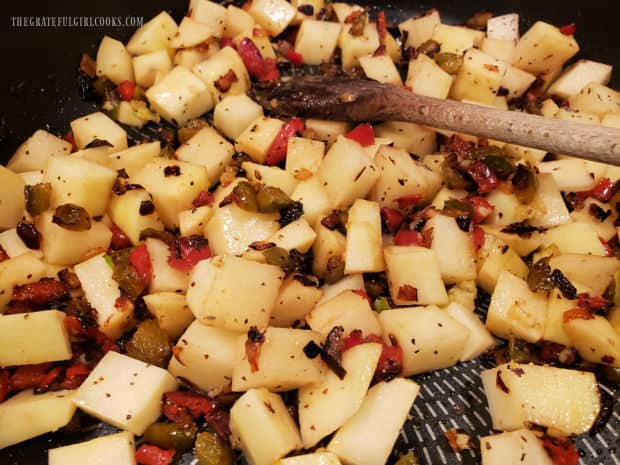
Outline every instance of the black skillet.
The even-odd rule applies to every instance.
[[[105,0],[100,2],[73,0],[54,2],[31,0],[22,2],[3,2],[0,18],[0,55],[3,65],[0,74],[0,162],[5,163],[18,145],[39,127],[59,135],[67,131],[71,120],[96,109],[93,103],[80,101],[77,86],[77,64],[82,51],[95,54],[97,45],[104,34],[126,41],[134,28],[127,26],[57,27],[18,26],[18,17],[78,16],[115,18],[142,17],[147,20],[163,9],[170,11],[179,20],[188,7],[185,1],[163,0]],[[478,374],[486,365],[479,360],[415,378],[422,384],[422,389],[396,446],[397,451],[414,450],[422,464],[438,464],[479,463],[479,458],[473,453],[454,454],[441,433],[447,429],[456,427],[477,437],[492,433],[491,424]],[[440,10],[443,21],[451,23],[462,23],[476,11],[487,9],[497,14],[519,11],[523,30],[538,18],[557,25],[577,23],[576,37],[582,47],[580,56],[605,62],[620,68],[620,3],[607,0],[494,0],[431,0],[420,2],[373,0],[356,2],[372,4],[386,11],[389,20],[399,21],[434,7]],[[576,444],[585,465],[620,465],[620,414],[618,387],[602,386],[603,395],[613,410],[609,421],[592,434],[579,437]],[[49,435],[0,451],[0,465],[46,465],[48,448],[81,441],[114,431],[110,426],[99,425],[86,432]],[[615,71],[611,86],[620,87],[620,71]],[[189,465],[193,458],[186,454],[178,464]],[[485,305],[480,304],[478,311],[483,314]],[[37,20],[23,19],[21,24]]]

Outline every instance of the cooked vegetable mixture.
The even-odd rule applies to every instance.
[[[483,356],[497,365],[480,373],[496,434],[477,439],[475,431],[447,430],[445,440],[457,452],[476,448],[482,464],[576,465],[580,458],[571,440],[606,421],[610,412],[599,392],[598,376],[617,383],[620,376],[619,168],[524,147],[397,121],[359,124],[302,118],[279,119],[252,99],[253,91],[306,75],[369,79],[407,87],[411,92],[586,123],[620,127],[620,93],[607,87],[613,67],[585,59],[567,64],[579,51],[573,24],[560,27],[538,21],[520,36],[518,14],[477,13],[462,26],[444,24],[436,9],[394,25],[383,15],[355,5],[309,0],[252,0],[240,6],[193,0],[180,24],[163,11],[135,32],[127,44],[104,36],[95,59],[84,54],[80,64],[81,97],[100,100],[101,111],[76,118],[63,139],[40,129],[20,146],[0,175],[0,449],[58,429],[76,430],[96,419],[121,429],[118,433],[49,451],[49,465],[169,465],[192,452],[198,465],[231,465],[241,453],[250,465],[373,465],[418,463],[414,453],[391,454],[421,386],[409,378]],[[159,127],[159,138],[129,145],[126,127]],[[486,296],[491,300],[483,320],[473,309]]]

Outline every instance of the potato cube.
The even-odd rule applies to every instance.
[[[89,303],[97,312],[97,320],[100,330],[110,338],[116,339],[134,323],[133,305],[118,306],[117,302],[121,295],[118,283],[113,278],[113,271],[104,258],[103,254],[99,254],[81,263],[75,265],[74,269],[84,291],[85,296]]]
[[[364,281],[363,274],[354,274],[352,275],[346,275],[341,278],[332,284],[326,283],[321,286],[321,290],[323,294],[317,305],[322,304],[334,298],[344,291],[351,290],[358,290],[364,288]]]
[[[460,67],[450,91],[450,97],[459,100],[467,99],[482,103],[492,104],[496,96],[502,81],[506,72],[507,65],[500,61],[476,49],[470,49],[465,54],[463,61],[463,65]]]
[[[617,214],[614,214],[607,205],[594,199],[590,198],[585,200],[583,209],[571,211],[571,217],[574,222],[588,223],[595,231],[597,235],[606,241],[609,241],[617,235],[617,227],[614,225],[617,218]],[[591,210],[597,207],[601,208],[606,215],[610,212],[608,217],[602,221],[598,218],[592,215]]]
[[[196,386],[212,395],[218,395],[221,391],[230,389],[233,372],[233,368],[236,362],[239,334],[230,330],[203,325],[195,320],[186,330],[177,341],[173,356],[169,363],[168,370],[172,375],[186,379]]]
[[[160,154],[161,145],[159,141],[147,143],[138,144],[124,150],[109,154],[109,167],[116,171],[123,168],[130,177],[132,177],[147,163]]]
[[[73,265],[96,253],[108,250],[112,236],[112,233],[103,221],[92,221],[90,230],[74,231],[61,227],[53,222],[53,212],[48,210],[35,219],[35,225],[41,236],[41,249],[47,263],[58,265]]]
[[[75,412],[76,408],[72,400],[74,391],[58,391],[35,395],[30,389],[21,392],[0,404],[0,449],[16,444],[46,433],[55,431],[68,424]]]
[[[415,246],[389,246],[384,248],[384,256],[386,265],[388,282],[392,299],[397,305],[426,304],[432,304],[443,305],[448,303],[448,297],[441,276],[437,254],[432,250]]]
[[[313,255],[313,274],[319,277],[323,278],[327,275],[328,269],[328,264],[331,270],[337,264],[341,264],[344,259],[344,254],[346,246],[346,237],[336,230],[330,230],[321,224],[318,218],[314,228],[317,235],[312,249]]]
[[[54,155],[66,155],[70,153],[72,147],[71,143],[56,136],[44,130],[39,129],[32,134],[26,141],[21,144],[9,160],[6,166],[11,170],[17,173],[44,169],[50,157]]]
[[[406,419],[420,388],[415,382],[401,378],[388,382],[380,382],[371,388],[359,409],[336,433],[327,446],[328,450],[333,452],[346,463],[358,465],[384,465],[391,453],[400,431]]]
[[[264,163],[266,159],[269,150],[275,138],[284,124],[281,120],[275,118],[265,117],[260,117],[253,122],[240,134],[235,143],[235,149],[240,152],[243,152],[249,155],[251,159],[257,163]]]
[[[538,189],[535,197],[531,204],[534,208],[534,214],[529,222],[534,226],[543,227],[547,228],[566,223],[570,220],[569,213],[560,191],[556,184],[552,175],[548,173],[543,173],[538,175]]]
[[[227,9],[223,6],[208,0],[190,0],[189,13],[191,18],[200,23],[207,25],[213,33],[214,36],[218,38],[222,36],[224,29],[227,13]]]
[[[234,147],[215,130],[210,127],[204,127],[195,134],[186,142],[179,147],[176,151],[178,159],[184,161],[204,166],[207,168],[207,173],[210,187],[216,184],[225,167],[232,161],[232,157],[234,153]]]
[[[292,174],[297,180],[304,180],[317,173],[325,152],[325,143],[323,142],[299,137],[290,137],[288,141],[286,161],[285,169]]]
[[[270,317],[270,326],[281,327],[288,327],[294,325],[296,321],[301,321],[316,305],[322,295],[322,291],[318,287],[318,280],[316,283],[312,277],[300,275],[292,275],[285,280],[280,289],[280,291]]]
[[[405,84],[416,94],[438,98],[447,98],[453,81],[453,77],[436,64],[434,60],[424,54],[419,54],[416,58],[410,61],[408,71],[406,82]]]
[[[135,452],[135,443],[133,434],[126,432],[122,432],[99,437],[88,441],[61,447],[53,448],[49,450],[49,460],[48,465],[108,465],[113,462],[116,465],[136,465]]]
[[[214,39],[210,39],[209,41],[199,46],[186,49],[178,49],[174,55],[173,64],[176,66],[180,66],[191,71],[194,67],[215,55],[220,49],[219,42]]]
[[[471,333],[468,327],[455,320],[444,311],[434,306],[413,307],[385,310],[379,314],[379,321],[382,327],[384,341],[389,344],[390,336],[394,337],[403,351],[403,376],[409,376],[455,365],[461,357],[465,346]]]
[[[585,360],[595,363],[599,363],[618,368],[620,367],[620,335],[606,318],[599,315],[593,315],[592,319],[582,319],[578,318],[568,320],[564,319],[563,328],[570,341],[570,345],[576,348],[580,356]]]
[[[431,250],[434,250],[438,261],[442,279],[447,283],[454,283],[462,281],[473,280],[476,278],[476,268],[474,248],[471,236],[470,234],[461,230],[454,218],[439,214],[429,220],[424,228],[428,229],[432,229],[432,239]]]
[[[497,345],[495,339],[487,329],[476,313],[456,302],[451,302],[444,310],[455,320],[470,330],[469,336],[465,343],[459,361],[473,360]]]
[[[491,39],[487,37],[482,42],[480,50],[490,56],[509,64],[513,62],[516,45],[512,40]]]
[[[583,160],[572,158],[537,163],[536,167],[540,173],[548,173],[552,175],[556,184],[561,191],[575,192],[588,190],[594,187],[596,183],[594,178],[587,171],[587,163]]]
[[[407,32],[405,46],[408,47],[418,48],[423,43],[431,39],[436,26],[441,23],[440,14],[436,9],[432,9],[425,14],[417,17],[412,17],[398,25],[401,35]]]
[[[561,68],[564,63],[571,58],[579,51],[579,47],[573,36],[562,34],[558,28],[550,24],[538,20],[518,41],[515,53],[515,60],[513,65],[533,74],[543,74],[556,69]]]
[[[133,55],[140,55],[145,54],[159,50],[167,50],[171,48],[170,42],[178,30],[178,26],[172,17],[165,11],[162,12],[150,20],[134,32],[127,45],[127,50]]]
[[[381,219],[379,203],[362,199],[357,199],[349,210],[348,214],[347,231],[347,242],[345,252],[345,274],[349,274],[365,272],[379,272],[385,269],[382,246]]]
[[[145,242],[149,255],[152,271],[152,277],[149,289],[149,293],[162,292],[171,292],[182,293],[187,289],[189,282],[189,274],[172,267],[168,264],[168,259],[170,255],[170,250],[167,244],[155,238],[147,238]]]
[[[64,324],[65,313],[55,310],[48,310],[36,312],[7,315],[0,317],[0,367],[36,364],[71,359],[72,353],[68,334]]]
[[[190,284],[187,294],[187,302],[190,309],[201,323],[208,325],[239,331],[246,331],[253,326],[264,328],[268,326],[271,313],[285,274],[279,267],[255,262],[232,256],[223,256],[200,262],[195,266],[190,278]]]
[[[461,56],[467,50],[472,48],[476,39],[476,31],[475,30],[463,27],[444,24],[439,24],[434,27],[431,39],[439,43],[441,47],[441,52],[446,53],[453,53]]]
[[[611,77],[612,70],[612,66],[606,64],[588,60],[579,60],[564,71],[560,77],[555,80],[548,90],[549,94],[559,96],[563,98],[568,98],[579,93],[585,86],[592,82],[601,85],[607,85]]]
[[[541,339],[544,331],[547,315],[547,299],[542,295],[531,291],[524,280],[507,271],[501,271],[491,298],[486,321],[486,327],[496,336],[506,338],[515,335],[530,342],[536,342]]]
[[[291,173],[276,166],[268,166],[252,162],[242,162],[241,167],[246,171],[248,180],[255,184],[262,184],[266,186],[272,186],[281,189],[284,193],[288,195],[292,194],[297,182]]]
[[[302,445],[298,429],[281,397],[264,389],[251,389],[237,400],[230,411],[230,428],[232,432],[234,443],[239,445],[249,465],[271,465],[277,460],[283,457],[293,450],[300,449]],[[256,434],[258,430],[262,434]]]
[[[508,271],[517,277],[525,279],[528,273],[528,267],[516,252],[500,239],[490,235],[485,235],[485,243],[478,253],[478,258],[480,264],[476,280],[478,285],[487,292],[492,293],[495,288],[500,274],[504,271]]]
[[[185,296],[172,292],[159,292],[145,295],[143,298],[149,312],[154,316],[158,323],[160,328],[167,333],[171,340],[176,340],[190,324],[194,318],[185,301]]]
[[[562,255],[551,258],[549,264],[552,269],[558,269],[572,282],[579,283],[591,289],[593,295],[602,295],[612,280],[616,271],[620,268],[620,263],[616,258],[591,255],[567,254]]]
[[[172,68],[172,62],[168,51],[162,49],[138,56],[133,58],[133,66],[136,82],[136,84],[145,88],[148,88],[155,84],[158,80],[169,72]]]
[[[341,122],[328,120],[310,119],[305,120],[305,129],[304,136],[310,139],[324,141],[327,145],[328,149],[337,140],[338,136],[346,134],[351,128],[351,124],[347,122]]]
[[[203,235],[206,226],[213,215],[214,206],[204,206],[183,211],[179,213],[179,225],[181,236],[199,235]]]
[[[115,84],[119,84],[124,81],[134,81],[133,65],[131,56],[125,47],[123,43],[108,36],[104,36],[98,48],[96,59],[96,75],[99,77],[106,77]]]
[[[341,463],[336,455],[330,452],[314,452],[312,453],[300,455],[284,458],[274,463],[274,465],[341,465]]]
[[[570,340],[563,327],[563,320],[564,312],[577,307],[577,299],[566,299],[556,287],[549,294],[547,310],[547,318],[543,335],[543,339],[567,346],[571,345]],[[584,288],[579,283],[575,283],[576,287],[578,286],[578,292],[590,292],[589,288]]]
[[[9,258],[13,258],[26,253],[31,252],[38,258],[42,258],[43,254],[40,250],[33,250],[27,247],[18,234],[16,228],[12,228],[4,231],[0,235],[0,246]]]
[[[305,64],[318,65],[324,62],[329,62],[336,48],[342,27],[340,23],[321,21],[310,19],[305,19],[302,22],[297,34],[295,45],[295,51],[301,54]]]
[[[620,93],[608,87],[593,82],[588,84],[577,94],[569,98],[569,104],[571,109],[578,112],[592,114],[601,117],[607,113],[615,113],[620,111]]]
[[[207,25],[197,21],[189,16],[185,16],[182,20],[176,33],[173,37],[171,43],[170,43],[173,48],[190,48],[205,42],[212,37],[214,37],[214,31]]]
[[[223,37],[232,38],[243,35],[251,36],[255,25],[255,20],[248,12],[231,4],[227,8],[226,18],[224,22]]]
[[[263,108],[244,93],[237,95],[231,95],[224,97],[221,101],[216,104],[214,112],[214,126],[227,137],[232,140],[237,139],[250,124],[257,119],[263,116]]]
[[[598,234],[590,224],[577,222],[575,223],[569,223],[555,227],[545,232],[545,241],[556,246],[561,254],[584,254],[603,256],[607,255],[606,249],[600,241]]]
[[[305,180],[300,181],[291,195],[291,199],[295,201],[300,201],[303,205],[304,212],[302,218],[306,219],[311,224],[315,224],[317,219],[322,216],[330,210],[330,204],[329,197],[322,184],[318,176],[313,176]]]
[[[296,10],[290,3],[285,0],[255,0],[248,11],[251,16],[255,19],[257,23],[268,31],[270,35],[274,37],[280,34],[288,26],[295,16]]]
[[[402,81],[399,72],[391,58],[387,55],[380,55],[376,56],[372,55],[366,55],[359,58],[360,65],[368,78],[382,83],[386,83],[398,85],[402,85]]]
[[[340,208],[349,206],[355,199],[366,196],[380,175],[375,165],[358,143],[344,137],[339,137],[326,154],[317,173],[331,200],[332,208]]]
[[[321,341],[321,334],[307,330],[269,327],[264,333],[264,341],[261,345],[260,354],[257,358],[257,370],[253,368],[244,349],[249,336],[244,335],[237,337],[237,356],[233,364],[234,366],[232,377],[232,391],[246,391],[250,389],[263,387],[275,391],[287,391],[320,381],[322,373],[322,362],[319,357],[311,358],[305,355],[304,348],[312,342],[318,345]]]
[[[508,91],[507,99],[512,99],[519,98],[529,89],[536,79],[536,76],[513,66],[508,65],[506,71],[501,81],[500,86]]]
[[[127,148],[127,135],[124,129],[102,112],[96,112],[71,121],[71,127],[77,148],[83,149],[94,140],[103,140],[109,142],[112,146],[109,152],[122,150]]]
[[[487,436],[481,438],[481,447],[482,465],[503,465],[507,463],[520,463],[524,465],[553,465],[552,461],[540,440],[533,431],[525,429],[520,429],[515,431]]]
[[[346,371],[344,378],[340,379],[333,371],[329,370],[320,382],[300,388],[298,392],[298,407],[301,436],[304,448],[311,448],[324,437],[335,431],[357,412],[362,404],[373,376],[382,349],[380,344],[368,343],[355,346],[343,353],[341,364]]]
[[[22,217],[25,209],[25,205],[24,190],[25,184],[21,177],[4,166],[0,166],[0,182],[3,187],[0,193],[0,207],[2,211],[2,215],[0,215],[0,230],[9,229],[15,227]]]
[[[436,132],[429,128],[412,123],[392,121],[389,121],[375,126],[375,135],[381,138],[385,138],[393,141],[395,148],[401,148],[406,150],[407,152],[421,156],[436,152],[437,148],[436,139]]]
[[[360,64],[359,58],[371,54],[380,46],[380,41],[376,26],[374,23],[367,22],[364,27],[363,33],[359,36],[355,36],[350,33],[352,25],[344,24],[339,36],[338,42],[341,52],[342,65],[344,69],[348,69]]]
[[[519,15],[515,13],[511,13],[491,18],[487,21],[487,35],[490,39],[503,40],[508,40],[516,43],[519,38]]]
[[[536,230],[528,237],[521,237],[521,235],[502,232],[503,227],[499,225],[481,225],[481,227],[485,233],[495,237],[507,245],[519,255],[519,256],[524,257],[533,252],[541,246],[543,241],[542,234]]]
[[[288,251],[295,249],[302,253],[306,253],[312,246],[317,236],[315,232],[305,219],[301,218],[288,224],[272,236],[268,241],[273,243],[278,247],[282,248]]]
[[[155,209],[149,213],[149,208],[145,209],[144,205],[152,205],[152,198],[150,194],[143,189],[129,190],[121,195],[114,195],[109,208],[110,218],[127,236],[133,245],[137,245],[140,241],[140,233],[147,228],[163,231],[164,227]]]
[[[225,96],[242,94],[248,92],[250,85],[250,79],[246,68],[239,54],[232,47],[224,47],[208,59],[194,66],[192,70],[206,85],[209,90],[212,99],[214,103],[221,101]],[[226,92],[222,92],[215,84],[218,79],[229,72],[231,69],[237,78]]]
[[[132,182],[142,185],[152,195],[154,203],[163,223],[169,228],[174,228],[178,226],[178,216],[181,211],[192,208],[192,202],[200,192],[207,189],[209,181],[207,169],[203,166],[181,161],[177,161],[158,158],[146,164],[133,178]]]
[[[177,66],[146,91],[146,96],[151,106],[165,119],[177,125],[181,125],[188,121],[201,115],[212,109],[214,105],[214,101],[205,83],[190,71],[183,67]]]
[[[335,326],[342,326],[346,336],[354,330],[361,330],[364,335],[374,334],[380,335],[382,331],[376,313],[372,309],[368,301],[354,290],[344,290],[343,292],[325,302],[318,304],[306,317],[306,321],[313,330],[318,332],[325,338],[328,334]]]
[[[509,363],[484,371],[480,375],[488,402],[494,429],[503,430],[512,430],[524,427],[529,424],[535,424],[547,428],[549,434],[568,436],[588,431],[597,417],[600,409],[599,388],[593,373],[581,371],[529,364]]]
[[[74,398],[74,402],[80,409],[101,420],[138,435],[142,434],[150,424],[157,420],[161,413],[161,401],[163,393],[177,389],[177,384],[172,375],[160,368],[137,360],[110,350],[100,361],[78,390]]]

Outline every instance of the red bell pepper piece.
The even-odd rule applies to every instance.
[[[484,244],[485,240],[485,235],[483,230],[479,227],[474,227],[472,235],[473,235],[473,241],[474,247],[476,251],[480,249]]]
[[[613,306],[613,302],[599,296],[591,296],[587,293],[578,293],[578,299],[577,306],[586,309],[592,312],[605,312],[610,310]]]
[[[2,370],[0,373],[0,403],[7,399],[11,389],[10,382],[10,376],[8,370]]]
[[[168,258],[168,264],[172,267],[181,271],[188,271],[192,269],[197,262],[211,257],[211,252],[207,241],[204,237],[197,235],[193,235],[188,237],[180,237],[174,240],[170,247],[170,254]]]
[[[221,38],[219,42],[220,48],[229,47],[236,49],[236,46],[233,39],[232,38],[224,37],[225,38]]]
[[[297,52],[292,48],[288,49],[286,59],[292,64],[296,66],[302,65],[303,63],[303,55]]]
[[[129,256],[129,261],[136,271],[145,288],[149,286],[152,278],[152,267],[148,250],[145,244],[141,244],[132,250]]]
[[[590,311],[584,308],[577,307],[572,309],[568,310],[563,313],[563,323],[567,323],[575,319],[589,320],[595,318]]]
[[[10,383],[11,391],[20,391],[38,387],[44,380],[48,372],[52,369],[53,365],[50,363],[43,363],[43,364],[19,366],[13,373],[10,378]]]
[[[397,345],[389,345],[383,344],[383,348],[375,372],[375,378],[382,380],[386,380],[391,379],[402,371],[403,363],[403,352],[401,347]]]
[[[568,439],[562,438],[550,438],[545,436],[542,440],[543,446],[550,457],[554,465],[577,465],[579,461],[579,454],[572,442]]]
[[[352,291],[353,293],[358,295],[364,299],[370,304],[371,304],[371,300],[369,296],[364,289],[356,289]]]
[[[597,200],[604,202],[608,202],[618,190],[618,184],[613,182],[608,178],[601,178],[598,182],[594,188],[590,191],[590,195]]]
[[[197,208],[204,206],[209,206],[213,204],[214,200],[214,194],[211,193],[207,191],[201,191],[192,202],[192,205]]]
[[[241,40],[237,46],[237,50],[251,76],[259,81],[268,81],[276,79],[279,77],[276,61],[270,58],[267,59],[263,58],[258,49],[252,40],[246,37]]]
[[[194,420],[201,416],[209,416],[216,408],[215,403],[210,399],[204,396],[190,392],[180,391],[170,391],[163,394],[163,401],[162,410],[164,414],[169,420],[173,421],[177,420],[179,414],[184,411],[188,412]]]
[[[91,369],[87,366],[83,364],[78,363],[70,366],[66,369],[65,374],[65,378],[61,381],[60,386],[61,389],[75,389],[79,387],[90,373]]]
[[[570,23],[559,28],[560,32],[565,35],[574,35],[576,30],[576,26],[575,23]]]
[[[114,250],[117,250],[129,247],[131,246],[131,242],[127,235],[116,225],[112,223],[111,230],[112,234],[112,238],[110,248]]]
[[[468,199],[468,201],[471,206],[473,213],[473,220],[474,224],[480,223],[486,219],[494,210],[494,206],[488,202],[486,198],[479,196],[473,196]]]
[[[176,453],[175,449],[163,449],[153,445],[147,444],[142,444],[135,454],[136,462],[141,465],[168,465],[172,462],[173,458]]]
[[[120,83],[117,87],[117,91],[119,95],[122,100],[129,101],[133,99],[135,92],[135,85],[132,81],[126,80]]]
[[[400,209],[405,209],[411,206],[415,206],[423,200],[423,196],[420,194],[412,194],[397,198],[397,202]]]
[[[599,237],[599,240],[605,251],[606,256],[610,257],[611,256],[613,255],[612,249],[611,248],[607,241],[606,241],[601,237]]]
[[[289,122],[285,123],[280,130],[269,148],[266,156],[265,163],[271,166],[277,165],[285,160],[287,153],[288,141],[290,137],[294,137],[297,133],[303,131],[304,123],[300,118],[292,118]]]
[[[363,336],[362,330],[354,330],[343,339],[343,343],[342,352],[343,352],[353,347],[367,342],[367,341]]]
[[[76,144],[74,136],[72,131],[68,131],[63,137],[64,140],[71,143],[72,145],[72,147],[71,152],[75,152],[79,149],[78,148]]]
[[[413,230],[401,229],[395,234],[393,241],[395,245],[402,246],[418,246],[427,248],[431,247],[432,241],[432,229],[428,229],[422,232],[420,232]]]
[[[466,167],[466,171],[478,185],[478,192],[482,194],[489,193],[499,185],[499,180],[490,168],[484,163],[481,161],[477,160]]]
[[[12,298],[13,302],[25,303],[29,305],[41,306],[49,303],[53,301],[62,299],[68,297],[68,287],[62,282],[54,279],[44,278],[39,281],[18,286],[13,289]]]
[[[386,207],[382,207],[380,213],[381,211],[381,217],[385,225],[388,232],[392,233],[396,232],[402,223],[404,219],[403,215],[397,210],[392,208]]]
[[[377,15],[376,22],[376,26],[380,41],[380,44],[383,45],[385,44],[385,39],[388,33],[386,17],[384,12],[380,11]]]
[[[0,247],[0,262],[2,262],[9,259],[10,258],[9,256],[1,246]]]
[[[374,144],[374,130],[371,124],[367,123],[362,123],[357,126],[347,133],[345,135],[346,138],[353,140],[359,143],[362,147],[366,147],[370,146]]]

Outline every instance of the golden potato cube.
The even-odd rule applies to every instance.
[[[274,37],[282,33],[294,18],[296,13],[296,9],[291,4],[285,0],[254,0],[248,12],[254,18],[256,22],[268,31]]]
[[[317,219],[315,226],[315,231],[317,234],[312,250],[313,254],[313,274],[322,278],[326,277],[328,265],[332,257],[338,257],[339,260],[344,260],[343,256],[346,248],[346,237],[337,230],[330,230],[321,224],[320,219]]]
[[[359,58],[373,53],[380,45],[379,37],[375,23],[367,22],[361,35],[355,36],[350,33],[352,25],[344,24],[339,36],[338,42],[341,52],[342,67],[346,69],[359,65]]]
[[[606,249],[600,241],[599,237],[596,231],[590,224],[581,222],[569,223],[555,227],[545,232],[545,242],[556,246],[561,254],[579,254],[604,256],[608,255]]]
[[[490,435],[481,438],[481,452],[482,460],[485,465],[501,465],[505,464],[507,459],[512,460],[523,458],[520,462],[524,465],[554,465],[542,442],[538,437],[535,432],[527,429],[520,429],[514,431]]]
[[[96,57],[96,75],[99,77],[106,77],[115,84],[119,84],[124,81],[134,81],[133,65],[131,56],[123,43],[108,36],[104,36],[99,46]]]
[[[167,244],[155,238],[147,238],[145,242],[149,254],[152,271],[152,277],[149,289],[149,293],[164,292],[168,291],[171,292],[182,293],[187,289],[189,282],[189,273],[181,271],[169,265],[168,260],[170,254],[170,250]]]
[[[443,24],[439,24],[435,26],[432,34],[431,39],[439,43],[441,47],[440,50],[443,53],[453,53],[459,55],[463,55],[465,52],[473,47],[476,40],[477,31],[465,27]]]
[[[418,48],[423,43],[431,39],[436,26],[441,23],[440,14],[436,9],[432,9],[425,14],[417,17],[410,18],[398,25],[398,27],[402,36],[406,31],[407,35],[407,39],[405,43],[406,47]]]
[[[311,224],[315,224],[316,219],[320,217],[329,211],[330,207],[329,197],[318,176],[313,176],[305,180],[300,181],[291,195],[292,200],[302,202],[304,211],[302,218],[306,219]]]
[[[315,20],[313,19],[304,19],[298,31],[295,43],[295,52],[302,54],[304,64],[318,65],[324,62],[329,62],[336,48],[342,27],[339,23]]]
[[[12,294],[14,286],[35,282],[46,275],[47,267],[32,250],[13,258],[0,262],[0,315],[4,313],[7,305],[12,298]]]
[[[385,270],[385,265],[383,257],[380,207],[377,202],[357,198],[349,210],[348,214],[345,256],[345,274],[368,272],[379,272]]]
[[[301,218],[288,224],[267,240],[273,243],[278,247],[280,247],[288,251],[295,249],[302,253],[306,253],[312,246],[317,236],[315,232],[305,219]]]
[[[305,122],[306,129],[304,133],[304,137],[325,142],[328,149],[337,140],[338,136],[346,134],[351,128],[351,124],[347,122],[341,122],[328,120],[308,119]]]
[[[224,29],[227,13],[227,9],[221,5],[208,0],[191,0],[190,3],[188,12],[191,18],[200,23],[207,25],[213,33],[214,37],[222,37]]]
[[[435,251],[441,273],[442,279],[447,283],[454,283],[476,279],[476,265],[474,248],[471,235],[467,232],[462,231],[456,222],[454,218],[440,214],[437,214],[427,222],[425,229],[432,229],[432,243],[430,248]]]
[[[25,209],[25,205],[24,190],[25,184],[20,176],[4,166],[0,166],[0,182],[3,186],[0,195],[0,208],[3,212],[0,216],[0,230],[7,229],[15,227],[22,217]]]
[[[9,160],[6,166],[11,170],[18,173],[27,171],[42,170],[45,168],[50,157],[54,155],[67,155],[71,152],[72,144],[44,130],[39,129],[33,133],[34,134],[21,144]]]
[[[384,138],[393,141],[395,148],[401,148],[412,154],[423,156],[431,153],[435,153],[437,149],[436,136],[436,131],[432,129],[413,123],[390,121],[375,126],[375,135],[380,138]]]
[[[204,235],[204,230],[213,215],[214,206],[204,206],[185,210],[179,213],[179,225],[181,236],[200,235]]]
[[[611,65],[588,60],[579,60],[564,71],[551,85],[548,90],[549,94],[559,96],[563,98],[568,98],[579,93],[585,86],[591,83],[595,83],[601,85],[607,85],[611,77],[612,69]]]
[[[135,465],[135,442],[133,434],[128,432],[119,433],[102,436],[91,440],[70,445],[50,449],[48,453],[49,461],[48,465],[83,465],[86,463],[90,465],[106,465],[113,463],[116,465]]]
[[[178,30],[178,26],[172,17],[165,11],[163,11],[147,22],[137,30],[134,33],[127,44],[127,50],[133,55],[140,55],[145,54],[159,50],[167,50],[171,48],[170,42]]]
[[[109,167],[117,171],[123,167],[131,179],[144,165],[160,154],[161,146],[159,141],[154,142],[145,143],[135,145],[127,149],[117,152],[108,155],[109,159]]]
[[[360,65],[366,76],[370,79],[383,83],[388,83],[398,85],[402,85],[402,80],[399,72],[391,58],[386,55],[380,55],[376,56],[372,55],[366,55],[359,58]]]
[[[276,166],[268,166],[252,162],[242,162],[241,167],[247,172],[247,179],[254,184],[262,184],[266,186],[271,186],[279,188],[286,194],[290,196],[294,190],[297,182],[291,173]]]
[[[571,346],[575,347],[581,357],[585,360],[618,368],[620,368],[620,335],[605,317],[598,315],[593,315],[593,319],[572,319],[568,321],[564,320],[563,327],[564,331],[568,337]]]
[[[143,210],[145,205],[152,204],[152,198],[150,194],[143,189],[129,190],[121,195],[113,195],[109,208],[110,219],[127,235],[133,245],[137,245],[140,241],[140,233],[147,228],[163,231],[164,226],[159,217],[156,210],[149,213],[149,209]]]
[[[186,304],[185,296],[172,292],[160,292],[148,294],[143,297],[145,303],[150,313],[154,316],[158,323],[160,328],[167,333],[171,340],[176,340],[190,324],[194,319],[193,315]]]
[[[506,97],[509,99],[514,99],[520,97],[529,89],[536,79],[536,76],[513,66],[508,65],[506,71],[501,81],[500,87],[508,90],[508,94]]]
[[[576,95],[569,97],[569,104],[571,109],[578,112],[592,114],[601,117],[607,113],[615,113],[620,111],[620,93],[610,88],[600,84],[594,83],[589,83]]]
[[[172,61],[167,50],[162,49],[138,56],[133,58],[133,66],[136,82],[136,84],[144,88],[148,88],[155,84],[158,80],[169,72],[172,68]]]
[[[71,127],[76,145],[79,149],[83,149],[94,140],[103,140],[108,142],[112,145],[110,152],[122,150],[127,148],[127,133],[123,128],[102,112],[96,112],[76,119],[71,122]]]
[[[512,40],[492,39],[487,37],[482,42],[480,49],[482,52],[508,64],[512,63],[516,46]]]
[[[298,137],[290,137],[288,141],[285,167],[286,171],[290,172],[297,180],[304,180],[317,173],[325,152],[325,142]]]
[[[492,39],[497,40],[506,40],[516,44],[519,38],[519,15],[515,13],[511,13],[491,18],[487,21],[487,36]]]
[[[616,258],[593,255],[567,254],[563,254],[551,258],[549,264],[552,269],[558,269],[572,282],[579,283],[591,289],[593,295],[602,295],[607,287],[608,287],[616,272],[620,267],[620,263]]]
[[[496,96],[503,78],[506,72],[507,65],[500,61],[476,49],[470,49],[465,54],[463,61],[463,65],[460,67],[450,91],[450,97],[459,100],[467,99],[482,103],[492,104]]]
[[[517,43],[513,65],[533,74],[543,74],[553,70],[561,68],[564,63],[571,58],[579,51],[579,47],[573,36],[566,35],[560,32],[558,28],[550,24],[540,21],[538,21],[523,35]]]
[[[208,26],[196,20],[189,16],[185,16],[179,25],[178,32],[174,35],[170,44],[174,48],[190,48],[198,45],[206,41],[214,36],[214,31]]]
[[[410,61],[408,71],[406,82],[405,84],[416,94],[438,98],[447,98],[453,81],[453,77],[436,64],[435,61],[424,54],[419,54],[416,58]]]
[[[451,302],[444,310],[455,320],[470,330],[469,336],[465,343],[460,357],[460,361],[472,360],[492,349],[496,345],[496,341],[480,319],[477,314],[470,309],[457,302]]]
[[[215,105],[213,120],[214,126],[228,138],[234,140],[238,138],[250,124],[258,118],[263,117],[263,108],[244,93],[237,95],[230,95],[225,97]]]
[[[289,327],[295,324],[296,321],[302,321],[305,317],[316,305],[322,295],[322,291],[318,287],[318,281],[315,282],[313,278],[301,275],[293,275],[285,279],[282,285],[277,299],[270,317],[270,326],[281,327]]]
[[[224,47],[206,60],[195,65],[192,70],[205,84],[209,90],[212,99],[214,103],[221,101],[225,96],[242,94],[247,92],[250,87],[250,79],[246,68],[239,54],[232,47]],[[235,75],[238,81],[233,82],[229,89],[225,92],[220,91],[215,85],[216,81],[222,76],[228,73],[231,69]]]
[[[235,150],[246,153],[251,159],[257,163],[264,163],[270,147],[284,124],[281,120],[269,117],[259,117],[244,130],[235,141]]]

